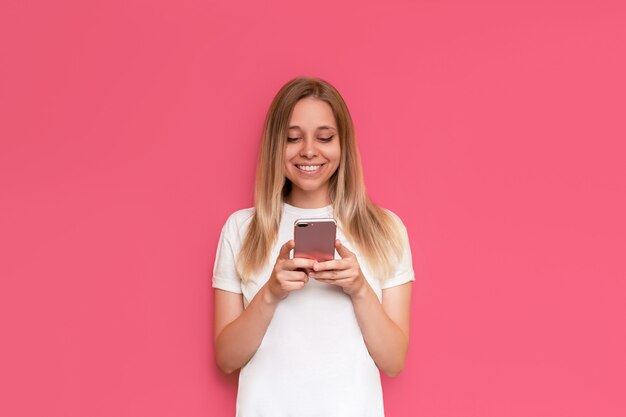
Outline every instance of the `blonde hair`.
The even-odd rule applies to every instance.
[[[364,257],[369,259],[368,265],[379,280],[383,281],[390,276],[401,255],[403,231],[397,216],[373,203],[366,193],[360,157],[357,146],[352,120],[345,102],[337,90],[326,81],[313,77],[297,77],[285,84],[274,97],[265,119],[257,167],[254,200],[254,213],[236,262],[237,271],[245,282],[266,263],[277,238],[282,212],[283,199],[291,191],[291,181],[284,176],[284,155],[289,121],[296,103],[306,97],[313,97],[329,104],[336,120],[341,153],[339,166],[330,179],[329,196],[332,202],[334,216],[340,229]]]

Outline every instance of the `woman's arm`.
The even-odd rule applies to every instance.
[[[403,369],[408,348],[409,338],[409,323],[412,282],[382,290],[382,305],[371,287],[367,282],[362,286],[360,291],[352,295],[353,307],[367,347],[369,352],[377,366],[388,376],[393,377],[399,374]]]
[[[226,373],[231,373],[245,365],[252,357],[258,349],[273,316],[278,300],[268,291],[268,287],[266,284],[252,300],[245,310],[243,306],[243,295],[217,289],[215,291],[215,314],[214,331],[215,337],[214,344],[216,360],[219,368]]]
[[[242,295],[222,290],[216,289],[215,296],[215,321],[214,330],[215,338],[214,343],[216,360],[220,369],[226,373],[230,373],[244,366],[252,357],[258,349],[268,328],[278,303],[285,298],[292,292],[302,289],[309,279],[305,272],[296,269],[310,269],[315,262],[314,260],[299,258],[290,259],[289,254],[296,244],[293,239],[280,246],[280,251],[270,277],[264,286],[260,289],[246,308],[243,307]]]
[[[342,259],[337,259],[313,264],[313,271],[308,275],[319,281],[338,286],[351,297],[355,313],[368,350],[379,369],[389,376],[393,377],[399,374],[403,368],[408,348],[409,334],[409,322],[412,282],[382,290],[382,304],[363,275],[355,254],[346,248],[340,241],[336,239],[335,246]]]

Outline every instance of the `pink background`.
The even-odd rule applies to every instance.
[[[387,416],[607,416],[626,416],[625,190],[626,13],[622,1],[430,1],[310,2],[100,1],[8,1],[0,5],[0,316],[2,321],[0,411],[1,416],[233,416],[237,378],[220,374],[213,360],[211,275],[219,231],[229,213],[252,204],[254,167],[263,119],[272,97],[287,80],[299,75],[316,75],[333,83],[344,96],[355,122],[369,192],[375,201],[400,215],[409,231],[416,277],[413,296],[410,352],[404,372],[394,380],[383,376]]]

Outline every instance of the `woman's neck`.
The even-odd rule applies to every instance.
[[[293,189],[288,196],[283,199],[286,203],[299,208],[320,208],[328,206],[332,203],[328,194],[327,190],[317,190],[314,192],[304,192],[301,190]]]

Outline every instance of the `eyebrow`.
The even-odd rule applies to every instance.
[[[325,125],[324,125],[317,127],[317,130],[322,130],[327,129],[336,130],[334,127]],[[290,126],[289,125],[289,129],[301,129],[300,126],[294,125]]]

